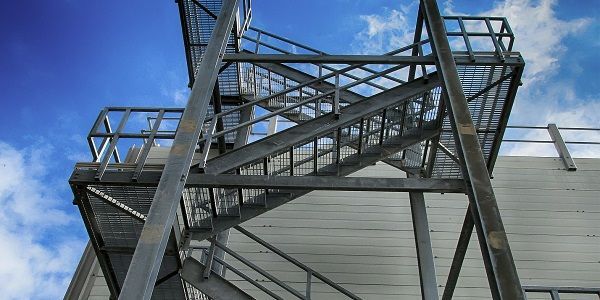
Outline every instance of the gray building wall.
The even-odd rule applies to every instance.
[[[243,224],[243,227],[365,299],[420,299],[419,281],[409,202],[407,193],[345,192],[317,191],[313,192]],[[519,274],[524,285],[584,286],[600,287],[600,163],[600,159],[577,159],[578,171],[568,173],[559,159],[531,157],[500,157],[495,168],[493,184]],[[425,194],[440,293],[443,289],[467,206],[467,196],[452,194]],[[304,291],[306,273],[233,230],[229,242],[231,248],[300,291]],[[490,296],[475,233],[469,247],[456,292],[456,299],[489,299]],[[353,176],[392,177],[404,177],[401,172],[384,164],[378,164],[358,172]],[[312,299],[346,299],[331,288],[314,281]],[[95,278],[89,299],[106,299],[108,293],[104,279]],[[260,299],[269,299],[264,293],[230,273],[226,277]],[[230,262],[258,280],[265,279],[238,262]],[[561,299],[597,299],[597,296],[575,296],[561,295]],[[528,299],[550,299],[550,295],[528,294]],[[293,299],[288,293],[284,299]]]

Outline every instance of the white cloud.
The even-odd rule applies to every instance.
[[[186,105],[189,97],[190,89],[188,88],[172,88],[170,84],[169,87],[165,87],[167,86],[161,88],[161,92],[162,96],[166,97],[166,100],[169,100],[176,105],[182,107]]]
[[[491,10],[477,14],[479,15],[506,16],[516,37],[514,49],[522,53],[526,63],[523,79],[524,84],[519,90],[511,118],[511,123],[518,125],[544,125],[555,122],[559,127],[598,127],[600,119],[597,114],[591,113],[600,109],[600,97],[581,97],[574,86],[572,78],[561,78],[559,74],[561,69],[570,67],[560,61],[568,50],[564,39],[588,27],[593,21],[589,18],[581,18],[566,20],[558,18],[555,10],[557,1],[553,0],[507,0],[502,2],[497,2]],[[520,143],[515,145],[505,145],[502,153],[510,155],[531,155],[556,156],[557,154],[552,145]],[[599,132],[585,131],[563,131],[562,135],[567,135],[567,140],[580,141],[598,141],[600,137]],[[573,157],[600,157],[598,146],[579,146],[569,145]],[[519,138],[528,139],[548,139],[547,133],[542,130],[525,133]]]
[[[70,226],[75,223],[77,218],[58,208],[61,203],[69,202],[69,199],[59,199],[55,192],[56,188],[44,180],[49,155],[40,148],[17,149],[8,144],[0,141],[0,241],[0,293],[3,299],[55,299],[63,296],[76,264],[86,241],[68,236]]]
[[[526,67],[524,76],[525,84],[532,84],[536,81],[544,80],[555,73],[560,66],[559,57],[564,54],[567,49],[563,42],[564,38],[570,35],[575,34],[593,22],[591,18],[581,18],[570,20],[563,20],[556,17],[555,7],[557,0],[542,0],[538,1],[524,0],[507,0],[502,2],[496,2],[494,7],[489,11],[478,13],[478,15],[491,16],[505,16],[516,36],[514,49],[521,52],[526,61]]]
[[[187,102],[189,95],[189,89],[185,88],[181,89],[177,89],[172,93],[172,97],[175,104],[180,106],[184,106],[188,103]]]
[[[560,60],[568,50],[564,39],[587,28],[592,22],[592,18],[579,18],[566,20],[557,16],[556,8],[557,0],[508,0],[495,2],[489,11],[464,13],[456,10],[452,0],[443,2],[444,14],[452,15],[506,16],[516,37],[514,49],[520,51],[526,62],[525,72],[522,80],[524,84],[519,90],[511,116],[511,123],[517,125],[544,125],[555,122],[559,127],[598,127],[600,119],[594,112],[600,108],[600,99],[598,95],[582,99],[573,84],[573,80],[557,76],[562,68],[575,68],[582,72],[585,66],[565,66]],[[414,1],[410,6],[402,7],[398,10],[386,9],[380,14],[358,16],[365,24],[365,28],[356,35],[355,41],[356,52],[378,54],[392,50],[412,43],[414,25],[411,21],[416,13],[416,5]],[[540,152],[543,147],[538,144],[505,144],[502,153],[513,155],[541,155],[555,156],[557,152],[551,147]],[[573,156],[600,156],[597,146],[570,146]],[[564,132],[573,140],[599,141],[598,132]],[[537,137],[545,132],[524,133],[515,138],[530,138]]]
[[[401,10],[392,9],[387,11],[381,15],[374,14],[368,15],[360,15],[359,19],[367,24],[366,28],[356,35],[355,47],[358,52],[366,54],[379,54],[400,48],[412,43],[414,32],[414,25],[409,25],[407,16],[411,7],[402,7]]]

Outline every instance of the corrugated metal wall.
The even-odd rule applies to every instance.
[[[340,192],[321,191],[308,194],[246,223],[242,226],[365,299],[420,299],[416,258],[408,195],[402,193]],[[500,157],[495,168],[493,184],[522,283],[528,285],[586,286],[598,287],[600,282],[600,159],[577,159],[578,171],[566,172],[560,159],[525,157]],[[466,195],[425,194],[439,285],[444,285],[467,205]],[[302,292],[307,274],[233,230],[230,247]],[[469,248],[456,293],[456,299],[489,299],[490,296],[475,233]],[[359,172],[354,176],[403,177],[398,170],[382,163]],[[345,299],[332,289],[318,282],[313,282],[313,299]],[[106,299],[108,293],[104,282],[99,277],[89,299]],[[269,299],[264,294],[246,282],[235,281],[259,299]],[[597,299],[597,297],[561,295],[561,299]],[[257,279],[262,278],[239,263],[231,262]],[[550,299],[550,295],[528,294],[529,299]],[[229,272],[227,277],[232,280],[238,279]],[[292,295],[284,295],[284,299],[293,299]]]
[[[408,197],[407,193],[338,192],[318,191],[293,201],[260,217],[245,223],[243,227],[366,299],[420,299],[420,294],[414,241]],[[600,286],[600,159],[577,159],[579,169],[575,172],[566,172],[559,158],[503,157],[497,161],[493,183],[505,225],[522,282],[527,285],[588,286]],[[425,194],[439,285],[444,285],[467,206],[466,195],[453,195]],[[304,291],[305,273],[233,230],[230,240],[231,247],[300,291]],[[457,299],[488,299],[490,296],[477,241],[474,233],[455,295]],[[399,177],[404,176],[397,170],[382,163],[359,172],[355,176]],[[313,282],[313,299],[344,299],[340,294],[317,282]],[[259,298],[267,298],[246,282],[239,282],[240,286],[252,291]],[[237,262],[238,267],[258,279],[262,277]],[[549,295],[530,294],[529,299],[550,299]],[[563,299],[589,299],[584,296],[570,296]]]

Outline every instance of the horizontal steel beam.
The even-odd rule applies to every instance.
[[[243,53],[232,53],[228,54],[224,54],[223,61],[228,62],[274,63],[303,63],[326,64],[394,64],[417,65],[435,65],[435,58],[432,56],[403,56],[381,55],[319,55],[293,54],[265,54]],[[455,56],[456,65],[520,65],[524,63],[521,57],[506,57],[503,62],[497,57],[486,55],[478,55],[476,54],[473,61],[469,56]]]
[[[460,179],[408,178],[380,178],[358,177],[316,176],[277,176],[259,175],[199,174],[193,173],[188,175],[186,187],[252,188],[291,189],[306,190],[368,191],[389,192],[421,192],[444,193],[466,193],[464,181]],[[135,182],[131,180],[132,171],[107,171],[101,181],[94,180],[95,170],[75,170],[71,179],[71,183],[76,184],[114,185],[157,186],[160,176],[160,171],[144,171]]]
[[[320,190],[353,191],[403,192],[424,192],[447,193],[465,193],[464,181],[459,179],[387,178],[351,177],[323,176],[287,176],[231,175],[190,174],[188,181],[189,185],[205,187],[238,188],[266,188],[277,189]]]

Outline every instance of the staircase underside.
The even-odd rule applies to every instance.
[[[364,95],[355,90],[340,90],[341,114],[287,113],[278,115],[298,125],[208,160],[202,171],[207,174],[279,176],[346,176],[381,161],[406,169],[416,170],[428,178],[461,179],[461,171],[452,154],[457,152],[450,124],[441,100],[441,83],[436,72],[372,95]],[[186,240],[204,240],[311,192],[307,189],[287,189],[253,185],[228,188],[188,184],[184,190],[176,222],[173,227],[152,299],[206,299],[198,290],[216,300],[221,296],[218,291],[226,290],[232,293],[229,298],[252,299],[248,295],[214,273],[208,280],[202,280],[201,275],[204,265],[181,251]],[[162,172],[163,165],[146,164],[137,181],[132,179],[136,163],[109,163],[104,178],[98,180],[93,177],[100,167],[100,163],[82,163],[77,165],[70,180],[74,195],[112,295],[119,295]],[[457,65],[458,71],[488,169],[492,171],[520,79],[523,62],[517,63],[507,56],[507,63]],[[248,95],[240,74],[248,74],[251,67],[253,75],[271,79],[271,74],[275,74],[295,84],[315,80],[314,76],[284,64],[270,63],[234,63],[224,67],[218,78],[220,95],[246,101],[258,100],[265,95],[254,90],[254,95]],[[190,80],[194,80],[194,71],[200,60],[214,26],[214,18],[192,0],[179,0]],[[320,94],[336,89],[332,82],[323,80],[309,86]],[[283,104],[276,101],[263,101],[255,104],[270,112],[278,111]],[[238,38],[232,34],[227,46],[227,54],[239,51]],[[211,12],[218,13],[222,1],[202,1]],[[225,120],[225,129],[235,125],[239,113]],[[234,132],[225,136],[229,143],[235,138]],[[182,269],[184,260],[190,267]],[[285,82],[280,89],[288,88]],[[282,84],[273,80],[273,85]]]

